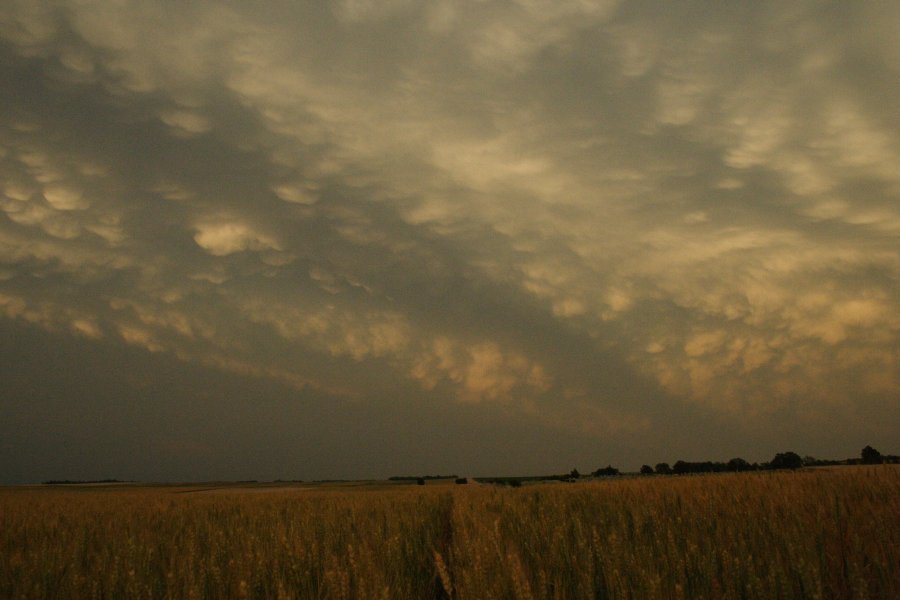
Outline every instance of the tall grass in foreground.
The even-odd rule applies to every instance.
[[[501,489],[485,486],[427,486],[380,490],[183,493],[164,488],[81,490],[40,489],[0,491],[0,597],[13,598],[625,598],[900,598],[900,467],[884,466],[796,472],[639,479]]]
[[[467,598],[900,598],[900,470],[893,468],[825,472],[819,471],[627,480],[613,483],[524,489],[516,494],[493,492],[458,495],[453,507],[454,543],[450,565],[455,593]]]
[[[174,493],[164,489],[136,491],[86,491],[42,490],[26,493],[6,492],[0,501],[0,598],[424,598],[436,596],[433,549],[443,534],[450,496],[434,493],[423,494],[364,492]]]

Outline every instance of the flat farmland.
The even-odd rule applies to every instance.
[[[783,598],[900,598],[900,465],[775,472],[621,479],[502,488],[486,485],[229,486],[184,487],[150,486],[43,486],[0,488],[0,598]]]

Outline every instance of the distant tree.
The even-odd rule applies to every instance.
[[[724,463],[708,461],[698,462],[691,462],[678,460],[675,464],[672,469],[675,474],[687,474],[723,472],[728,470],[728,465]]]
[[[456,478],[455,480],[455,484],[467,484],[467,479],[465,478]]]
[[[880,464],[884,462],[884,459],[882,455],[879,451],[868,445],[862,449],[861,454],[862,464]]]
[[[421,477],[418,477],[416,481],[417,485],[424,486],[425,484],[425,479]]]
[[[803,460],[798,454],[788,451],[790,452],[777,453],[769,465],[771,469],[797,469],[803,467]]]
[[[660,462],[655,467],[655,473],[662,475],[668,475],[672,474],[672,470],[669,464],[665,462]]]
[[[654,473],[653,469],[651,466],[644,464],[640,469],[640,473],[643,475],[649,475]]]
[[[744,459],[740,458],[733,458],[727,462],[727,470],[735,472],[747,471],[752,468],[749,462]]]
[[[595,471],[593,473],[594,476],[598,477],[615,476],[620,474],[620,471],[609,464],[606,468],[599,468]]]
[[[521,487],[522,484],[520,479],[515,478],[508,480],[508,486],[516,488]]]
[[[580,478],[580,474],[578,470],[574,469],[570,472],[569,477],[571,479],[578,479]]]

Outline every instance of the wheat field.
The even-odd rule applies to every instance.
[[[211,491],[166,487],[25,487],[0,489],[0,598],[445,598],[900,598],[900,466],[885,465],[779,472],[643,478],[503,488],[484,485],[446,485],[339,488],[316,487],[240,488]]]

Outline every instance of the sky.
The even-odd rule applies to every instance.
[[[4,0],[0,13],[0,483],[93,478],[153,480],[377,478],[405,474],[516,475],[686,460],[767,460],[782,450],[829,459],[856,456],[867,443],[886,453],[900,453],[900,8],[897,2],[696,2],[367,0],[175,3],[159,0]]]

